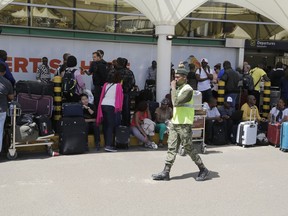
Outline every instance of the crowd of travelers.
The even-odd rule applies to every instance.
[[[164,138],[167,128],[166,122],[173,117],[173,106],[170,92],[167,92],[167,96],[160,102],[156,108],[151,110],[151,103],[156,97],[148,98],[139,96],[134,110],[131,109],[133,91],[138,90],[133,72],[129,68],[128,59],[120,57],[110,62],[104,61],[104,50],[98,50],[92,53],[92,60],[88,71],[77,66],[77,58],[69,53],[63,54],[63,62],[53,76],[62,76],[62,82],[67,83],[68,89],[62,89],[63,102],[78,102],[82,104],[84,112],[84,117],[87,124],[87,131],[93,131],[96,150],[100,150],[100,131],[102,130],[104,137],[105,151],[112,152],[117,151],[113,136],[116,127],[122,125],[130,128],[132,134],[147,148],[156,149],[163,146]],[[207,113],[206,124],[205,143],[213,145],[213,127],[218,124],[226,124],[228,143],[236,143],[235,126],[241,121],[245,121],[251,118],[251,109],[254,112],[252,116],[259,124],[261,129],[265,131],[267,122],[275,121],[280,123],[288,120],[288,112],[286,108],[288,97],[288,72],[287,65],[277,62],[274,69],[267,71],[264,64],[260,63],[253,69],[246,61],[241,68],[233,69],[229,61],[218,63],[211,69],[207,58],[201,58],[200,67],[192,63],[188,65],[187,83],[194,89],[201,92],[203,107]],[[13,88],[16,82],[6,62],[7,54],[4,50],[0,50],[0,138],[1,148],[8,101],[14,99]],[[279,97],[270,112],[267,119],[260,117],[261,107],[261,91],[263,82],[271,81],[271,86],[280,92]],[[36,80],[46,83],[53,79],[48,63],[48,57],[43,57],[42,62],[37,69]],[[157,69],[157,62],[153,60],[151,65],[147,69],[145,86],[152,86],[156,89]],[[225,93],[223,106],[217,108],[219,81],[225,81]],[[83,79],[84,75],[91,76],[91,88],[85,85]],[[241,118],[231,119],[233,113],[241,110]],[[159,143],[155,143],[152,138],[155,132],[159,133]],[[171,81],[175,80],[175,72],[171,63]],[[69,90],[69,86],[74,88],[73,93]],[[75,81],[74,86],[71,81]],[[91,96],[93,101],[90,101]]]

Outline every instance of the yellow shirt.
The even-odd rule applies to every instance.
[[[249,121],[250,119],[250,113],[252,109],[252,111],[251,117],[252,121],[255,120],[261,120],[261,118],[259,114],[258,109],[255,105],[251,107],[247,104],[249,103],[246,103],[242,105],[241,110],[243,110],[243,114],[242,119],[244,121]]]
[[[266,72],[262,69],[257,67],[255,68],[251,70],[250,69],[250,73],[253,79],[254,85],[254,90],[256,91],[260,91],[260,83],[261,79],[265,74],[266,76]],[[257,84],[255,87],[256,82]]]

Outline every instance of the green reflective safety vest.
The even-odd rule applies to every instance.
[[[183,104],[179,104],[173,107],[173,116],[171,122],[174,124],[193,124],[194,118],[194,108],[193,95],[190,101]],[[177,92],[177,96],[179,97],[183,92],[189,88],[192,92],[193,91],[190,85],[186,84]]]

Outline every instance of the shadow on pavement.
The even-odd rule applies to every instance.
[[[198,172],[195,172],[191,173],[187,173],[180,176],[175,176],[170,178],[170,180],[181,180],[185,179],[192,178],[196,179],[198,175]],[[214,171],[210,171],[210,173],[206,180],[206,181],[208,180],[212,180],[214,178],[218,178],[220,177],[219,173]]]

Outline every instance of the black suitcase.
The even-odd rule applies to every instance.
[[[219,122],[215,121],[213,124],[212,133],[212,144],[217,145],[223,145],[228,144],[227,131],[226,124],[223,120],[223,122]]]
[[[83,115],[83,109],[82,104],[78,103],[63,103],[62,108],[62,113],[63,117],[83,117],[84,113]]]
[[[86,126],[85,119],[82,117],[63,117],[60,121],[60,130],[61,130],[59,134],[59,150],[61,154],[78,154],[83,153],[86,151],[87,141],[88,141],[86,131]]]
[[[42,115],[38,116],[36,116],[34,117],[34,121],[35,121],[38,127],[39,132],[39,136],[47,136],[53,134],[54,132],[52,128],[52,124],[51,120],[48,116]]]
[[[54,94],[54,84],[53,82],[45,83],[36,81],[24,80],[19,80],[16,84],[16,93],[26,93],[38,95],[46,95],[53,96]]]
[[[116,148],[123,148],[127,149],[129,148],[130,138],[130,127],[119,125],[121,126],[116,127],[115,136],[115,144]]]

